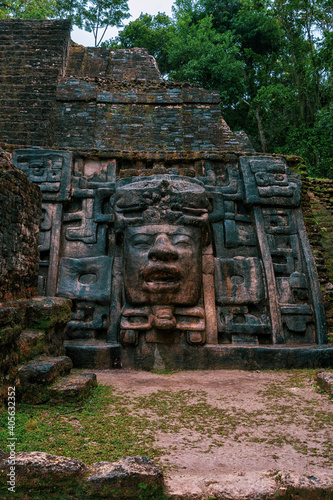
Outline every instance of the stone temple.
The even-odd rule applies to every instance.
[[[232,132],[221,115],[219,93],[184,84],[163,81],[155,61],[144,49],[117,50],[87,48],[70,43],[70,24],[66,21],[42,21],[0,20],[0,42],[3,46],[1,68],[0,144],[11,155],[12,163],[40,188],[43,200],[39,250],[38,294],[42,296],[57,296],[72,299],[72,317],[67,326],[66,352],[76,367],[189,368],[266,368],[311,366],[312,359],[333,360],[332,350],[321,348],[326,342],[325,318],[318,276],[302,216],[300,178],[293,170],[296,158],[256,153],[244,134]]]

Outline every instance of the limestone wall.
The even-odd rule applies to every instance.
[[[185,83],[166,82],[162,79],[154,58],[144,49],[139,48],[113,51],[105,48],[87,48],[74,44],[69,48],[70,26],[68,21],[0,20],[0,141],[5,144],[64,148],[128,151],[227,151],[244,150],[244,143],[230,129],[221,116],[219,92],[201,89]]]
[[[9,300],[14,298],[29,297],[37,293],[38,267],[39,255],[38,250],[39,228],[41,217],[41,194],[38,186],[32,183],[24,173],[12,165],[0,150],[0,300]]]
[[[28,144],[36,146],[42,146],[49,145],[52,141],[52,124],[55,101],[57,78],[63,71],[67,56],[70,33],[70,21],[48,21],[6,19],[0,21],[0,142],[22,145]]]
[[[319,280],[321,285],[326,315],[326,321],[329,341],[333,343],[333,250],[332,245],[333,223],[333,181],[328,179],[318,179],[303,177],[303,184],[302,208],[307,229],[319,276]]]

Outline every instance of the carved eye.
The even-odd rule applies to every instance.
[[[172,241],[173,245],[176,246],[185,246],[183,247],[191,246],[192,244],[192,239],[190,236],[181,234],[179,235],[175,235]]]
[[[138,235],[134,237],[130,240],[130,244],[133,248],[146,250],[145,249],[150,249],[153,240],[151,236],[145,235]]]

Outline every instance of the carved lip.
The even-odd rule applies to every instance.
[[[177,267],[173,265],[153,264],[148,264],[144,269],[142,273],[143,279],[144,281],[143,286],[145,290],[149,292],[168,291],[176,291],[180,288],[180,284],[182,276],[181,272]]]

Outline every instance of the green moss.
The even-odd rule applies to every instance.
[[[71,302],[70,300],[55,298],[45,298],[41,299],[34,299],[27,304],[27,327],[38,330],[47,330],[57,324],[66,324],[71,318]]]
[[[17,341],[22,330],[22,329],[21,325],[13,325],[15,326],[10,326],[0,329],[0,346],[3,350],[7,345],[11,345]]]

